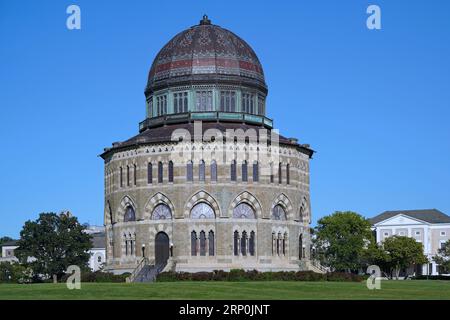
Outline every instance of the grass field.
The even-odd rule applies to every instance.
[[[450,299],[450,281],[435,281],[419,280],[417,281],[383,281],[381,290],[368,290],[364,282],[360,283],[346,282],[305,282],[283,281],[249,282],[185,282],[135,283],[131,284],[111,283],[83,283],[80,290],[68,290],[64,284],[34,284],[28,285],[6,284],[0,284],[0,300],[9,299],[128,299],[136,300],[141,299],[403,299]]]

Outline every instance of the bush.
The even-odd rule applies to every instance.
[[[419,276],[416,276],[411,279],[416,280],[450,280],[450,276],[440,275],[433,275],[425,276],[427,275],[423,275]]]
[[[15,263],[6,262],[2,262],[0,265],[0,283],[28,283],[32,282],[33,274],[31,269],[14,262]]]
[[[107,272],[97,271],[93,272],[89,270],[82,270],[81,273],[81,282],[86,282],[109,283],[118,283],[125,282],[127,277],[131,274],[129,273],[125,273],[120,275],[116,275],[112,273]],[[60,282],[66,282],[70,274],[65,274],[60,280]]]
[[[296,272],[292,271],[266,272],[260,272],[256,270],[246,271],[242,269],[233,269],[228,272],[221,270],[216,270],[212,272],[199,272],[195,273],[181,272],[163,272],[158,275],[156,281],[160,282],[183,281],[331,281],[354,282],[360,282],[364,280],[363,276],[348,273],[338,272],[333,272],[325,274],[316,273],[312,271],[300,271]]]

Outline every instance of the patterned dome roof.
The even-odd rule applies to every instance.
[[[149,74],[146,94],[164,87],[196,82],[231,82],[257,86],[267,92],[262,65],[251,47],[242,39],[230,31],[212,24],[205,14],[199,24],[181,32],[171,39],[159,52],[153,62]]]

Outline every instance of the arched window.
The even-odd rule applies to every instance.
[[[281,233],[278,233],[276,248],[277,255],[280,255],[280,248],[281,250],[280,246],[281,238]]]
[[[253,182],[258,182],[259,180],[259,164],[256,160],[253,164]]]
[[[286,219],[286,213],[284,209],[281,205],[277,204],[279,205],[274,206],[274,207],[272,210],[272,219],[274,220],[278,220],[285,221]]]
[[[187,181],[193,181],[193,163],[194,162],[190,161],[187,163],[186,170],[186,177]]]
[[[303,221],[304,217],[304,207],[302,203],[302,206],[300,208],[300,214],[299,212],[300,216],[300,221]]]
[[[290,184],[290,164],[287,164],[286,167],[286,184]]]
[[[171,161],[169,161],[168,170],[168,180],[169,182],[173,182],[174,173],[174,169],[173,162]]]
[[[210,169],[211,171],[211,181],[217,181],[217,164],[215,160],[212,160]]]
[[[137,184],[137,165],[135,164],[134,163],[133,170],[134,168],[133,173],[133,178],[134,182],[133,180],[135,187]]]
[[[282,250],[284,256],[285,254],[286,256],[286,251],[287,237],[287,233],[284,233],[283,238],[282,244],[283,252]]]
[[[120,167],[120,187],[123,187],[123,169],[124,168]]]
[[[304,255],[303,257],[303,236],[304,235],[300,234],[299,239],[299,258],[300,260],[303,259]]]
[[[206,236],[204,231],[201,231],[200,234],[200,256],[205,256],[206,254]]]
[[[272,255],[275,255],[276,251],[276,236],[274,232],[272,234]]]
[[[197,235],[195,231],[192,231],[191,234],[191,254],[192,256],[196,256],[197,254]]]
[[[126,175],[128,176],[126,176],[127,180],[127,186],[130,186],[130,168],[127,164],[127,171]]]
[[[205,164],[204,160],[201,160],[199,164],[199,181],[205,181]]]
[[[125,249],[125,255],[128,255],[128,241],[125,234],[124,235]]]
[[[128,206],[125,211],[124,220],[124,222],[135,221],[135,212],[133,208],[134,207]]]
[[[247,254],[247,235],[246,231],[244,231],[242,232],[241,243],[241,254],[244,256],[248,255]]]
[[[152,220],[161,220],[170,219],[172,218],[171,209],[165,204],[158,204],[154,209],[152,215]]]
[[[254,219],[256,218],[255,213],[252,207],[245,203],[240,203],[240,204],[236,206],[233,210],[233,218],[244,219]]]
[[[253,231],[252,230],[250,234],[249,245],[249,254],[252,256],[256,255],[255,254],[255,232]]]
[[[281,184],[282,182],[282,164],[280,161],[278,169],[278,183]]]
[[[213,208],[206,203],[202,202],[197,204],[191,209],[191,218],[194,219],[213,219],[215,218],[215,214]]]
[[[210,229],[208,236],[208,242],[209,252],[209,256],[214,256],[215,247],[214,242],[214,232],[211,230]]]
[[[244,160],[242,164],[242,181],[246,182],[247,180],[248,182],[248,168],[247,161]]]
[[[234,255],[237,256],[239,255],[239,235],[238,231],[235,231],[234,234]]]
[[[163,183],[163,164],[162,162],[158,162],[158,183]]]
[[[153,177],[152,168],[152,163],[148,163],[147,174],[147,180],[148,184],[151,184],[152,182]]]
[[[234,159],[231,164],[230,171],[230,175],[231,181],[236,181],[236,162]]]

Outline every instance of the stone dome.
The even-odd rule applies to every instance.
[[[193,26],[179,33],[168,42],[159,52],[154,60],[149,73],[147,86],[145,92],[148,96],[155,91],[169,87],[183,85],[209,83],[237,84],[253,87],[267,94],[267,87],[265,82],[263,68],[253,49],[242,39],[230,31],[212,24],[205,14],[199,25]]]

